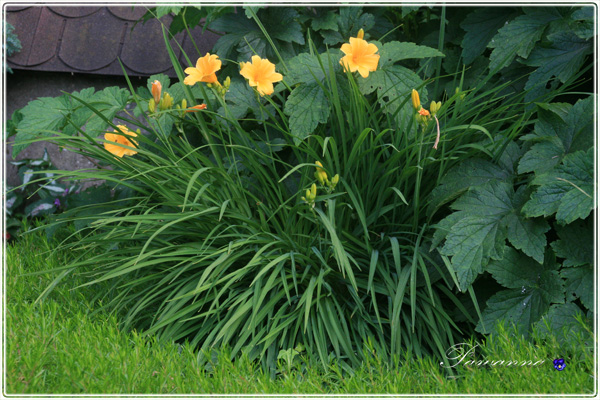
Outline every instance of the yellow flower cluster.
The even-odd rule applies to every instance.
[[[274,90],[273,83],[281,81],[284,77],[275,71],[275,65],[266,59],[263,59],[258,56],[253,56],[250,62],[240,63],[241,68],[240,73],[243,77],[247,79],[250,86],[255,87],[261,96],[273,94]],[[218,58],[218,55],[212,55],[208,53],[205,56],[198,59],[195,67],[186,68],[185,73],[189,75],[184,79],[184,84],[189,85],[193,85],[198,82],[204,82],[218,86],[222,86],[217,80],[216,73],[221,67],[221,62]],[[230,83],[230,79],[228,76],[225,82],[226,91]]]
[[[339,174],[337,174],[329,181],[328,176],[323,167],[322,163],[318,161],[314,161],[317,166],[314,175],[317,180],[321,186],[325,187],[328,194],[333,192],[340,179]],[[313,183],[310,189],[306,189],[306,196],[302,196],[301,200],[305,201],[310,206],[313,208],[315,207],[315,201],[317,193],[317,187],[315,183]]]
[[[413,107],[417,112],[415,115],[416,120],[421,124],[424,130],[429,118],[433,117],[436,121],[437,133],[433,148],[437,149],[440,139],[440,134],[441,136],[439,121],[436,115],[440,110],[442,105],[441,101],[436,102],[432,101],[430,105],[430,110],[425,109],[421,105],[419,95],[417,91],[413,89],[411,94],[411,98]]]
[[[313,208],[315,207],[315,201],[317,194],[317,188],[315,183],[311,184],[311,188],[306,190],[306,196],[302,196],[301,199],[306,202]]]
[[[330,181],[326,172],[324,171],[322,163],[318,161],[314,162],[317,166],[316,171],[314,175],[318,182],[323,186],[327,186],[329,194],[335,189],[335,187],[339,181],[339,176],[337,173]]]
[[[429,111],[421,106],[419,94],[417,90],[413,89],[411,95],[412,104],[417,113],[416,115],[419,122],[424,123],[432,116],[436,117],[435,116],[440,109],[442,104],[441,101],[436,102],[434,101],[431,102]]]
[[[350,37],[349,42],[341,45],[341,51],[346,55],[339,61],[346,71],[357,72],[364,78],[368,77],[369,73],[376,70],[380,56],[375,54],[378,50],[377,46],[364,40],[364,32],[361,28],[356,37]],[[274,92],[274,83],[282,81],[283,76],[275,70],[275,64],[254,54],[249,62],[240,62],[240,74],[247,80],[249,85],[255,88],[261,96],[270,95]],[[198,59],[195,67],[189,67],[184,70],[187,76],[184,80],[184,84],[193,85],[199,82],[205,82],[210,86],[214,85],[221,86],[215,73],[221,69],[222,64],[217,55],[206,53],[206,55]],[[225,90],[219,90],[223,96],[227,90],[230,82],[228,76]],[[154,99],[158,103],[156,95]]]

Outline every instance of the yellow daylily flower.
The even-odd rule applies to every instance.
[[[356,38],[351,37],[348,43],[342,44],[341,51],[346,55],[340,60],[340,64],[344,67],[344,71],[348,71],[353,72],[358,71],[363,78],[367,78],[370,72],[376,71],[380,55],[375,54],[378,50],[377,46],[364,40],[364,32],[361,28]]]
[[[104,144],[105,149],[118,157],[122,157],[126,155],[133,155],[137,154],[137,150],[129,149],[122,146],[137,147],[137,142],[129,139],[125,136],[120,133],[116,130],[114,130],[113,133],[108,132],[104,134],[104,139],[115,144],[106,142]],[[136,137],[137,133],[130,131],[126,126],[122,125],[117,125],[117,128],[124,134],[132,137]]]
[[[204,57],[199,58],[196,63],[196,68],[192,67],[186,68],[184,72],[189,75],[184,80],[184,84],[189,85],[193,85],[198,82],[214,83],[218,83],[218,81],[215,73],[220,69],[222,64],[217,55],[212,55],[207,52]]]
[[[261,96],[273,94],[274,90],[273,83],[281,81],[284,77],[275,71],[275,65],[267,59],[262,59],[257,55],[251,57],[251,62],[240,63],[241,67],[240,74],[248,80],[249,85],[256,88]]]

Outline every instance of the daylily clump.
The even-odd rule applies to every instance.
[[[129,149],[122,146],[136,147],[138,142],[129,139],[125,136],[120,133],[116,130],[114,130],[113,133],[107,132],[104,136],[105,140],[108,140],[104,144],[105,149],[111,153],[119,157],[122,157],[126,155],[133,155],[137,154],[137,150]],[[135,137],[137,136],[137,133],[130,131],[126,126],[122,125],[117,125],[117,128],[124,134],[128,136]]]
[[[218,81],[215,73],[220,69],[222,64],[217,55],[212,55],[207,52],[204,57],[199,58],[196,63],[196,67],[192,67],[186,68],[184,72],[189,75],[184,80],[184,84],[189,85],[193,85],[198,82],[213,83],[218,83]]]
[[[376,71],[380,55],[375,54],[378,50],[377,46],[364,40],[364,31],[360,29],[356,38],[351,37],[348,43],[342,44],[341,51],[346,55],[340,60],[340,64],[344,67],[344,71],[348,71],[353,72],[358,71],[363,78],[367,78],[370,72]]]
[[[267,59],[263,59],[256,55],[251,58],[252,62],[240,63],[241,67],[240,74],[248,80],[249,85],[256,88],[261,96],[273,94],[274,90],[273,83],[281,81],[284,77],[275,71],[275,65]]]

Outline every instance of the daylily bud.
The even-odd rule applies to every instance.
[[[155,103],[154,99],[150,99],[148,105],[148,110],[153,113],[155,112]]]
[[[313,183],[311,187],[311,198],[314,200],[316,197],[317,188],[315,183]]]
[[[315,173],[315,176],[318,181],[323,185],[324,183],[327,179],[327,173],[322,169],[323,165],[318,161],[316,161],[315,164],[318,165],[317,170]]]
[[[223,89],[224,87],[225,92],[228,91],[231,83],[231,78],[228,76],[225,80],[223,84]]]
[[[435,115],[440,109],[442,104],[441,101],[435,102],[436,101],[432,101],[430,105],[430,111],[432,115]]]
[[[159,104],[159,108],[162,110],[170,109],[172,107],[173,103],[173,98],[167,93],[166,92]]]
[[[418,92],[414,89],[413,89],[411,94],[412,104],[414,109],[417,110],[420,108],[421,104],[420,105],[420,100]]]
[[[357,36],[358,39],[363,39],[364,37],[364,30],[362,28],[358,31]]]
[[[203,110],[207,108],[206,104],[202,103],[204,104],[201,104],[194,106],[189,109],[185,111],[185,113],[192,112],[196,112],[200,110]]]
[[[183,99],[181,103],[181,107],[182,109],[186,109],[187,107],[187,100],[185,99]]]
[[[332,179],[331,181],[332,187],[335,187],[339,181],[339,174],[336,174]]]
[[[155,104],[157,104],[160,102],[161,96],[162,87],[161,83],[157,80],[155,80],[152,84],[152,89],[151,89],[153,97]]]

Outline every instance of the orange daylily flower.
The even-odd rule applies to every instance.
[[[184,84],[189,85],[193,85],[198,82],[214,83],[218,83],[218,81],[215,72],[220,70],[222,64],[217,55],[212,55],[208,53],[205,56],[198,59],[195,68],[193,67],[186,68],[184,72],[189,75],[184,80]]]
[[[201,104],[191,107],[185,111],[185,113],[192,112],[196,112],[200,110],[203,110],[207,108],[206,104],[202,103],[204,104]]]
[[[106,150],[119,157],[123,157],[125,155],[133,155],[137,154],[137,150],[129,149],[122,146],[136,147],[138,142],[129,139],[116,130],[112,133],[108,132],[104,135],[105,140],[110,141],[103,144]],[[117,125],[117,128],[124,134],[129,136],[136,137],[137,133],[130,131],[126,126],[122,125]],[[115,142],[113,143],[108,142]]]
[[[364,40],[364,31],[361,29],[358,33],[356,38],[350,38],[348,43],[342,44],[341,51],[346,55],[340,60],[340,64],[344,67],[344,71],[348,71],[353,72],[358,71],[360,75],[364,78],[368,77],[369,73],[376,70],[380,56],[375,54],[378,50],[377,46]]]
[[[273,83],[281,81],[284,77],[275,71],[275,65],[267,59],[262,59],[258,56],[252,56],[252,62],[240,63],[241,67],[240,74],[248,80],[249,85],[256,88],[261,96],[272,94],[274,92]]]
[[[425,116],[429,116],[430,114],[430,113],[427,109],[423,108],[421,108],[418,112],[420,115]]]

